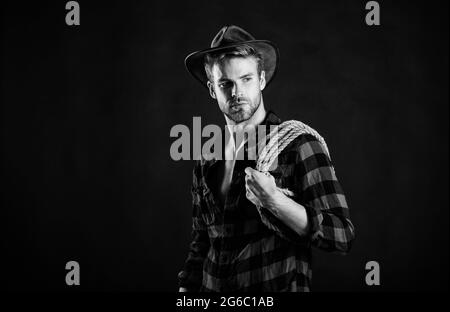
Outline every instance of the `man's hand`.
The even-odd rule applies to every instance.
[[[246,174],[246,194],[248,199],[254,204],[269,210],[283,222],[300,235],[308,234],[309,228],[308,217],[304,207],[287,196],[277,188],[274,177],[270,175],[267,175],[251,168],[247,167],[245,170]]]
[[[179,290],[179,292],[187,292],[187,289],[183,287],[180,287]]]
[[[248,166],[245,170],[246,175],[245,179],[246,185],[246,196],[253,204],[267,208],[269,208],[273,205],[275,196],[278,192],[274,177],[270,175],[265,174],[249,167]]]

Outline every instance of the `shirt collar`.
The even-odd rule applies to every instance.
[[[268,110],[264,119],[259,125],[265,125],[266,127],[266,134],[270,133],[270,126],[273,125],[278,125],[281,123],[281,119],[271,110]],[[208,165],[210,166],[217,162],[219,159],[216,154],[212,153],[209,153],[205,155],[202,155],[202,159],[201,161],[202,165]],[[221,129],[222,133],[222,142],[218,142],[223,145],[222,146],[222,154],[221,159],[223,160],[225,157],[224,152],[225,154],[225,129]]]

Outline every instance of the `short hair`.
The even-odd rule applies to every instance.
[[[204,65],[206,74],[209,81],[213,82],[212,67],[226,58],[240,57],[244,58],[251,57],[255,58],[257,62],[257,71],[259,76],[264,67],[264,60],[262,54],[250,45],[245,44],[238,46],[234,47],[214,53],[214,52],[206,54],[204,58]]]

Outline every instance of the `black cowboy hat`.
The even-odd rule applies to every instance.
[[[185,64],[188,71],[199,81],[206,87],[208,79],[204,67],[204,59],[206,54],[243,45],[247,45],[252,47],[263,56],[264,63],[264,67],[266,83],[266,87],[268,85],[275,75],[279,59],[279,53],[277,47],[271,42],[267,40],[257,40],[251,35],[240,27],[231,25],[222,28],[213,39],[209,48],[194,52],[188,55],[185,59]]]

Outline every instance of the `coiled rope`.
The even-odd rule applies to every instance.
[[[296,138],[300,135],[305,134],[309,134],[315,137],[323,146],[328,156],[330,157],[328,148],[324,139],[319,134],[317,131],[302,122],[294,120],[284,122],[273,129],[269,134],[269,141],[259,155],[257,160],[256,169],[262,172],[268,172],[275,159],[277,159],[278,155]]]
[[[331,159],[328,148],[325,141],[316,130],[299,121],[294,120],[290,120],[282,123],[273,129],[268,135],[269,141],[259,154],[256,165],[256,170],[260,171],[269,176],[271,176],[269,170],[274,162],[278,157],[279,155],[294,139],[303,134],[309,134],[315,137],[322,145],[327,155]],[[258,211],[261,217],[262,222],[269,228],[278,232],[279,232],[278,228],[274,223],[269,220],[267,215],[263,211],[263,207],[256,205]],[[295,194],[286,188],[277,188],[284,194],[291,197]]]

